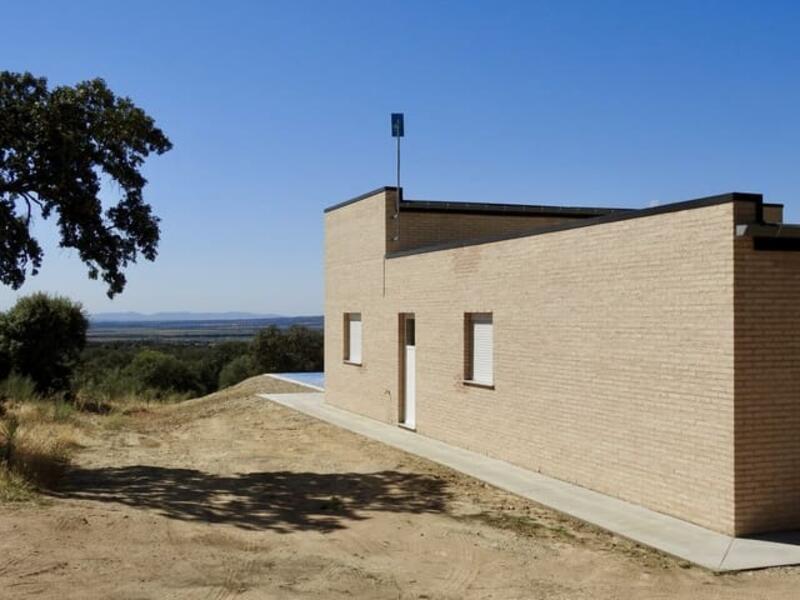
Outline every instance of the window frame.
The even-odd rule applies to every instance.
[[[363,316],[361,312],[345,312],[343,315],[343,363],[356,366],[363,366]],[[357,320],[361,324],[359,328],[359,348],[360,354],[357,360],[353,360],[352,329],[352,322]]]
[[[463,384],[467,386],[477,387],[487,389],[495,389],[494,340],[494,321],[493,312],[476,312],[464,313],[464,364]],[[474,340],[476,323],[487,323],[491,325],[491,346],[490,350],[491,366],[491,380],[475,379],[475,344]]]

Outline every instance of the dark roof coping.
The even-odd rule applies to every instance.
[[[402,200],[400,204],[401,211],[449,212],[501,215],[525,215],[558,216],[593,217],[613,213],[630,211],[635,209],[588,207],[574,207],[539,205],[488,203],[417,200]],[[396,191],[399,188],[392,186],[383,186],[324,209],[325,214],[381,193]]]
[[[737,236],[766,237],[773,237],[778,238],[782,237],[793,238],[800,238],[800,224],[776,224],[757,223],[751,224],[738,225],[736,229]]]
[[[485,203],[414,200],[408,200],[400,202],[400,210],[410,212],[437,212],[521,216],[537,215],[542,216],[560,216],[593,217],[632,210],[634,209],[587,207],[576,207],[536,205]]]
[[[601,216],[536,228],[529,231],[467,240],[461,240],[386,253],[386,258],[392,258],[483,244],[534,236],[577,228],[591,226],[668,213],[705,207],[737,201],[751,201],[757,203],[758,207],[757,211],[760,216],[763,199],[761,194],[735,192],[731,193],[672,203],[653,207],[617,212]]]
[[[398,187],[390,186],[383,186],[373,190],[331,206],[324,209],[324,214],[346,206],[381,193],[392,191],[396,191]]]

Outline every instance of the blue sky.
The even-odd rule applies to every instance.
[[[117,93],[129,96],[153,116],[175,144],[174,151],[148,161],[146,197],[162,220],[160,255],[155,263],[142,262],[130,270],[127,291],[108,302],[102,283],[87,280],[84,267],[72,253],[57,248],[51,222],[36,223],[47,252],[43,270],[17,293],[0,286],[0,308],[9,306],[19,294],[42,289],[63,293],[83,302],[90,311],[230,310],[306,314],[322,312],[322,208],[394,180],[394,147],[389,134],[389,112],[405,111],[404,184],[408,198],[638,207],[730,191],[755,191],[787,206],[787,219],[800,222],[800,4],[793,2],[439,2],[351,1],[321,2],[39,2],[3,2],[4,35],[0,37],[0,69],[33,72],[59,85],[102,76]]]

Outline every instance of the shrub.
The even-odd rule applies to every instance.
[[[80,304],[60,296],[53,296],[43,293],[37,293],[20,299],[0,320],[0,353],[7,356],[12,370],[33,380],[39,393],[69,389],[71,376],[79,360],[81,351],[85,346],[88,320]]]
[[[18,474],[39,488],[49,488],[53,486],[61,479],[70,463],[70,457],[74,443],[69,437],[55,433],[49,428],[34,427],[19,432],[15,445],[13,459],[8,463],[11,471]]]
[[[284,336],[288,354],[290,358],[290,367],[287,371],[314,372],[323,370],[324,349],[323,344],[324,337],[322,331],[316,330],[301,326],[293,325],[287,329]]]
[[[261,330],[252,341],[252,354],[255,367],[261,372],[319,371],[323,369],[323,335],[321,331],[314,330],[301,326],[292,326],[283,332],[274,325]]]
[[[2,464],[0,464],[0,502],[17,502],[27,500],[31,498],[33,494],[33,487],[22,475],[10,470]]]
[[[126,369],[133,361],[136,356],[145,349],[154,350],[173,357],[190,368],[198,385],[196,389],[190,389],[189,393],[210,393],[216,391],[221,370],[234,359],[250,353],[250,343],[235,341],[216,343],[178,344],[139,341],[137,342],[110,342],[87,345],[82,355],[82,361],[75,378],[76,383],[80,390],[79,395],[83,397],[98,395],[110,400],[140,393],[142,387],[136,385],[126,374]]]
[[[0,422],[0,463],[7,465],[11,463],[14,457],[19,423],[17,416],[12,414],[8,416]]]
[[[8,376],[4,381],[0,382],[0,399],[4,399],[11,402],[20,403],[38,401],[40,397],[36,390],[36,385],[31,378],[22,376],[14,373]]]
[[[167,393],[196,393],[200,391],[201,386],[195,373],[187,364],[171,355],[152,350],[141,350],[122,372],[122,376],[130,381],[133,389],[141,393],[151,391],[155,392],[157,397],[162,397]]]
[[[142,349],[140,344],[120,343],[90,343],[84,350],[81,357],[81,362],[78,372],[79,376],[89,379],[107,371],[120,370],[127,366],[136,354]]]
[[[123,368],[114,368],[96,373],[94,373],[90,376],[84,375],[80,384],[80,389],[78,395],[78,402],[109,401],[128,396],[132,394],[136,393],[136,387],[130,377],[126,376]]]
[[[223,369],[236,359],[243,358],[249,358],[250,347],[249,343],[236,341],[232,342],[224,342],[213,345],[206,349],[205,357],[197,362],[199,376],[203,382],[206,393],[210,393],[224,386],[220,384]],[[244,363],[244,360],[239,362],[239,370]],[[252,361],[250,361],[250,369],[252,370]],[[225,379],[229,380],[230,374]]]
[[[10,374],[11,368],[11,361],[10,357],[7,352],[7,349],[0,339],[0,380],[4,379]],[[2,330],[0,330],[0,336],[2,336]]]
[[[222,368],[219,375],[218,388],[221,389],[234,385],[256,374],[256,370],[251,357],[247,355],[242,355],[232,360]]]
[[[45,488],[53,486],[63,475],[69,464],[69,457],[73,443],[70,439],[47,428],[42,428],[35,425],[28,427],[22,426],[16,415],[10,414],[0,424],[0,499],[13,501],[26,499],[35,487]]]
[[[64,401],[63,399],[58,399],[53,405],[53,420],[57,422],[65,422],[71,420],[76,412],[76,408],[73,403]]]

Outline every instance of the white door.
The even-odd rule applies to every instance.
[[[404,396],[403,425],[409,428],[415,428],[416,424],[415,415],[415,340],[415,322],[413,317],[406,317],[405,322],[405,338],[404,342],[405,346],[404,367],[405,374],[404,381]]]

